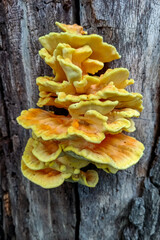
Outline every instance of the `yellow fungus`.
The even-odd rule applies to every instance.
[[[23,154],[21,164],[21,168],[23,175],[31,181],[45,188],[52,188],[60,186],[64,181],[77,182],[89,187],[95,187],[98,181],[98,173],[94,170],[83,171],[84,166],[88,169],[91,163],[97,167],[108,173],[115,173],[119,170],[123,170],[137,163],[143,154],[144,148],[143,144],[133,138],[122,133],[123,131],[130,132],[135,131],[135,123],[131,118],[140,116],[140,112],[143,110],[141,94],[127,91],[125,88],[134,83],[134,79],[129,79],[129,71],[125,68],[108,69],[101,75],[96,73],[104,68],[104,63],[121,58],[115,47],[104,42],[102,37],[95,34],[87,35],[82,26],[76,24],[68,25],[56,21],[56,25],[65,32],[57,33],[50,33],[39,38],[39,40],[43,47],[39,52],[42,59],[52,68],[53,76],[40,76],[36,80],[39,90],[39,99],[37,104],[39,107],[48,106],[54,106],[55,112],[47,111],[40,109],[31,109],[22,111],[21,115],[17,119],[18,123],[27,129],[32,129],[32,138],[29,139]],[[68,116],[55,114],[57,108],[67,109]]]
[[[46,168],[42,170],[33,170],[27,167],[23,160],[21,162],[21,169],[24,176],[34,183],[41,186],[42,187],[47,189],[50,188],[54,188],[60,186],[65,180],[71,176],[71,173],[62,173],[53,169],[49,168]]]
[[[64,151],[65,152],[70,155],[74,154],[74,156],[81,157],[84,159],[97,163],[110,165],[112,167],[118,169],[125,169],[131,166],[137,162],[143,154],[144,147],[143,144],[138,141],[134,138],[123,134],[122,133],[120,134],[110,135],[106,135],[105,139],[99,144],[89,143],[88,143],[84,140],[69,140],[62,143],[62,147]]]

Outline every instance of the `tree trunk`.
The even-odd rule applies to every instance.
[[[159,193],[160,187],[160,146],[159,107],[160,85],[158,74],[160,51],[160,0],[139,0],[135,1],[119,0],[65,0],[61,1],[43,0],[34,1],[16,0],[1,0],[0,5],[0,58],[1,62],[0,67],[1,85],[0,98],[0,138],[1,168],[0,209],[0,233],[1,239],[51,240],[70,240],[74,239],[89,240],[147,239],[160,240],[160,230],[159,226],[160,218],[160,197]],[[35,81],[36,77],[46,75],[51,75],[51,70],[39,57],[38,52],[41,46],[38,41],[38,37],[57,30],[54,23],[55,21],[81,24],[90,33],[97,33],[103,36],[105,41],[115,46],[121,55],[121,59],[107,65],[107,67],[125,67],[129,69],[131,78],[135,78],[135,83],[130,90],[142,93],[144,97],[144,109],[140,117],[136,122],[137,129],[133,136],[144,143],[146,149],[143,157],[138,164],[124,171],[120,171],[114,175],[99,171],[100,181],[96,188],[92,189],[72,183],[66,183],[55,189],[45,190],[25,179],[20,170],[20,162],[23,150],[29,136],[29,132],[17,124],[16,117],[20,115],[21,110],[36,106],[38,91]]]

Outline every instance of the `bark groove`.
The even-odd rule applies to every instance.
[[[133,239],[156,240],[160,239],[160,231],[159,227],[160,217],[160,125],[160,102],[160,80],[159,62],[160,56],[160,5],[158,0],[139,0],[135,1],[119,0],[77,0],[40,0],[36,1],[16,0],[7,1],[3,0],[0,3],[0,116],[0,156],[1,160],[0,169],[0,239],[55,240],[95,240],[99,239],[103,240]],[[40,58],[38,54],[40,47],[38,37],[58,29],[54,26],[55,21],[81,24],[90,33],[97,33],[103,36],[105,41],[115,46],[121,55],[121,59],[110,64],[106,64],[106,68],[111,67],[125,67],[129,69],[131,78],[135,79],[135,85],[130,87],[130,91],[141,92],[144,96],[144,110],[140,118],[136,120],[137,131],[132,135],[143,142],[146,148],[144,156],[137,165],[113,175],[99,171],[100,181],[96,189],[90,189],[76,184],[66,183],[57,189],[45,190],[27,181],[22,175],[20,169],[20,159],[30,133],[17,124],[16,117],[20,114],[21,110],[36,106],[38,92],[35,82],[36,76],[51,75],[51,70]]]

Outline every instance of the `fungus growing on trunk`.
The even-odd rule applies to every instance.
[[[56,22],[56,25],[62,29],[65,33],[51,33],[39,38],[40,42],[43,47],[39,52],[40,56],[53,70],[53,76],[40,76],[35,80],[39,88],[39,99],[37,104],[39,107],[50,106],[66,109],[69,112],[67,116],[57,114],[53,112],[40,109],[31,109],[22,111],[21,115],[17,119],[18,123],[27,129],[32,129],[33,136],[29,139],[22,157],[21,166],[23,175],[31,181],[45,188],[52,188],[60,186],[65,181],[78,182],[89,187],[95,187],[98,181],[98,175],[95,170],[89,169],[91,164],[109,173],[115,173],[119,170],[123,170],[137,163],[143,154],[144,148],[143,144],[138,141],[134,138],[124,134],[123,131],[130,132],[135,131],[135,125],[132,117],[139,117],[140,113],[143,109],[142,102],[142,95],[138,93],[128,92],[125,88],[134,83],[134,79],[129,79],[129,71],[125,68],[121,68],[109,69],[99,76],[95,75],[99,70],[103,69],[104,63],[121,58],[114,46],[104,43],[101,36],[94,34],[89,35],[84,31],[82,27],[76,24],[72,25],[68,25]],[[82,169],[87,166],[87,170]]]

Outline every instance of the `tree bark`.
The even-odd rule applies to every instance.
[[[1,84],[0,99],[0,151],[1,157],[0,220],[0,233],[1,239],[62,240],[72,239],[91,240],[150,239],[156,240],[160,239],[160,230],[159,226],[160,218],[160,197],[159,193],[160,187],[160,152],[159,101],[160,91],[159,70],[160,48],[160,2],[156,0],[139,0],[135,1],[119,0],[68,0],[58,1],[40,0],[36,1],[14,0],[1,0],[0,5],[0,58],[1,62],[0,69]],[[17,124],[16,118],[23,109],[35,107],[38,97],[38,90],[35,82],[36,76],[51,75],[51,70],[43,63],[38,54],[40,47],[38,37],[57,30],[54,23],[56,21],[67,23],[80,23],[90,33],[96,33],[102,35],[105,41],[115,46],[121,55],[121,59],[105,65],[108,67],[125,67],[129,69],[131,78],[135,79],[135,83],[129,90],[142,93],[144,97],[144,109],[139,119],[135,119],[137,131],[131,135],[143,142],[146,148],[144,155],[138,164],[124,171],[120,171],[114,175],[99,171],[100,180],[96,188],[92,189],[72,183],[65,183],[59,188],[48,190],[43,189],[30,182],[23,177],[20,170],[20,164],[21,156],[30,133]]]

